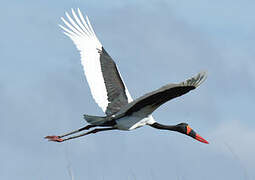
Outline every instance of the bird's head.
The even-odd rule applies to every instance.
[[[191,128],[190,127],[187,123],[181,123],[179,124],[178,124],[174,127],[176,127],[176,131],[177,131],[184,134],[189,136],[199,141],[204,143],[209,144],[209,142],[207,141],[198,134]]]

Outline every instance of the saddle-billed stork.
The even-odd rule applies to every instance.
[[[161,105],[170,100],[185,94],[199,86],[206,78],[206,73],[202,72],[195,76],[183,82],[176,84],[168,84],[156,90],[146,94],[139,98],[133,100],[123,81],[115,63],[113,60],[103,47],[96,35],[87,16],[86,17],[86,21],[79,9],[77,9],[77,13],[72,9],[73,19],[67,12],[66,14],[67,20],[61,18],[65,25],[66,26],[59,25],[64,31],[63,33],[69,37],[74,43],[79,51],[80,51],[81,61],[92,95],[97,104],[102,108],[106,115],[104,117],[84,115],[85,120],[90,124],[87,126],[60,136],[46,136],[45,138],[51,141],[61,142],[102,131],[117,130],[132,130],[147,125],[157,129],[164,130],[176,131],[189,136],[201,142],[209,144],[208,142],[193,130],[190,127],[187,123],[182,123],[175,125],[164,125],[155,121],[151,114]],[[95,127],[105,127],[103,128],[96,128],[90,131],[71,137],[69,135],[83,131]]]

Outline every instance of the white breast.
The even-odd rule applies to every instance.
[[[116,120],[117,125],[116,126],[118,129],[123,130],[132,130],[143,126],[147,124],[153,124],[155,122],[154,118],[150,115],[151,116],[144,117],[132,115],[133,116],[126,116]]]

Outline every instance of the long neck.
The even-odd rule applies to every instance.
[[[172,126],[173,125],[166,125],[160,124],[156,122],[152,124],[149,126],[159,129],[166,130],[177,131],[177,129],[176,125]]]

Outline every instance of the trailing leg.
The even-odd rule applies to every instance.
[[[79,135],[70,137],[65,139],[61,139],[61,141],[57,141],[57,142],[61,142],[77,138],[88,135],[93,133],[94,134],[98,132],[104,131],[115,130],[118,128],[112,127],[110,128],[99,128],[101,129],[97,128],[93,130]]]
[[[66,136],[70,136],[69,135],[77,133],[82,131],[87,130],[91,128],[96,127],[96,125],[88,125],[84,127],[74,131],[67,133],[63,135],[57,136],[46,136],[45,138],[51,141],[63,142],[62,141],[62,139],[61,138]]]

